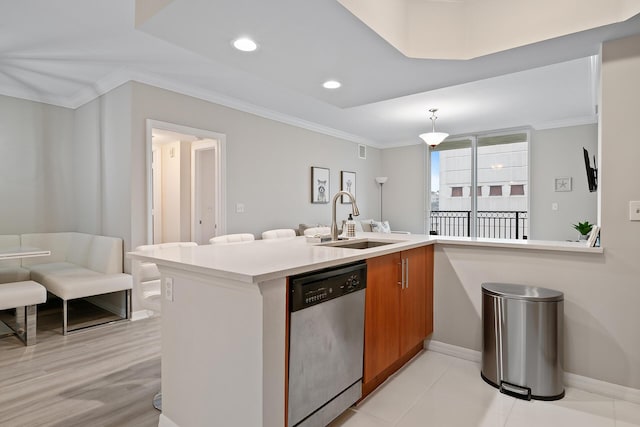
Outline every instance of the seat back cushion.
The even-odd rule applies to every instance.
[[[372,229],[373,232],[384,233],[389,233],[391,232],[389,222],[387,221],[377,222],[379,221],[373,221],[371,225]]]
[[[7,249],[15,249],[21,247],[20,235],[0,235],[0,250]],[[0,268],[7,267],[5,268],[14,267],[20,267],[21,264],[20,259],[13,259],[9,260],[4,260],[0,261]]]
[[[94,271],[106,274],[123,273],[123,241],[119,238],[104,236],[92,236],[86,267]]]
[[[268,230],[262,233],[262,239],[272,239],[289,238],[296,237],[295,230],[291,229],[275,229],[273,230]]]
[[[17,266],[12,266],[10,267],[0,267],[0,283],[5,283],[25,281],[30,279],[30,271],[24,268]]]
[[[356,221],[356,231],[370,232],[372,231],[372,227],[371,227],[373,220],[374,219],[364,219],[362,220]],[[360,227],[357,226],[359,225]]]
[[[160,273],[158,268],[155,263],[147,262],[141,262],[139,266],[139,281],[142,283],[148,282],[155,281],[160,279]]]
[[[88,258],[92,241],[94,236],[89,234],[79,233],[73,233],[71,237],[66,260],[71,263],[84,267],[88,267]]]
[[[22,259],[22,265],[27,266],[40,264],[66,261],[67,253],[73,232],[60,232],[58,233],[34,233],[21,235],[21,245],[25,247],[33,247],[51,251],[51,255],[45,256]]]
[[[237,234],[231,234],[218,236],[214,237],[209,240],[210,244],[219,244],[230,243],[247,242],[254,241],[256,237],[252,234],[248,233],[239,233]]]

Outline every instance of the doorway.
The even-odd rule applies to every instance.
[[[199,244],[207,244],[210,238],[226,232],[225,168],[225,135],[210,131],[147,119],[147,244],[156,244],[180,241],[193,241]]]
[[[216,203],[215,192],[216,172],[216,141],[212,140],[204,140],[192,143],[191,148],[191,172],[192,177],[191,192],[191,222],[192,238],[191,240],[199,244],[208,244],[210,238],[216,235],[216,217],[215,213]]]

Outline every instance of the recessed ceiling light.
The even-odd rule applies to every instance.
[[[245,37],[241,37],[233,41],[233,46],[237,49],[244,52],[251,52],[255,51],[258,47],[257,43],[249,38]]]
[[[323,87],[327,89],[336,89],[341,87],[341,83],[337,81],[333,80],[329,80],[323,83]]]

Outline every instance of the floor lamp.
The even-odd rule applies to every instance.
[[[382,188],[383,184],[387,182],[388,178],[389,177],[376,177],[375,180],[380,186],[380,220],[382,223],[383,219],[383,209],[382,204],[383,206],[382,193]]]

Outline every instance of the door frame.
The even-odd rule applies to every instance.
[[[152,216],[153,200],[152,187],[153,183],[152,168],[152,129],[160,129],[194,136],[204,139],[211,139],[217,142],[216,159],[215,157],[216,167],[215,175],[216,179],[215,187],[216,193],[215,197],[216,205],[216,232],[220,234],[226,234],[226,135],[221,133],[167,122],[150,119],[146,119],[146,204],[147,244],[153,244],[153,227]]]

